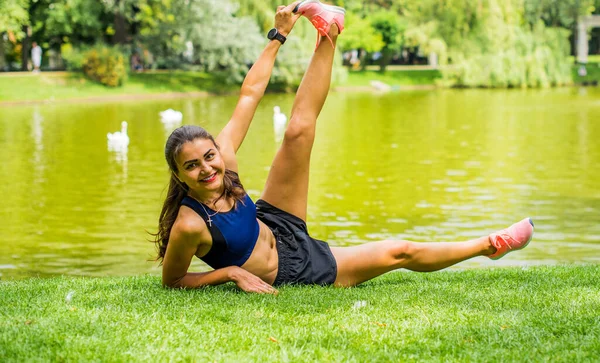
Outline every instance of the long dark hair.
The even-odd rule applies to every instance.
[[[178,128],[173,131],[166,142],[165,151],[165,157],[170,169],[170,179],[166,198],[163,205],[159,218],[158,232],[153,234],[158,254],[156,260],[162,263],[166,250],[170,235],[171,230],[178,214],[179,208],[182,201],[189,191],[189,187],[180,181],[176,176],[178,171],[177,164],[175,160],[186,142],[192,142],[197,139],[210,139],[219,151],[219,148],[211,134],[201,127],[192,125],[186,125]],[[244,190],[237,173],[226,169],[223,180],[224,186],[224,190],[217,200],[224,198],[233,198],[235,203],[242,202],[246,193]]]

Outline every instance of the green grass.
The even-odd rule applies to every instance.
[[[588,63],[600,63],[600,55],[588,55]],[[568,57],[569,62],[574,63],[575,61],[575,56],[572,56]]]
[[[401,87],[402,86],[425,85],[434,85],[436,80],[442,77],[440,71],[436,70],[392,70],[383,73],[376,71],[353,71],[349,72],[348,79],[346,83],[340,86],[358,87],[365,86],[370,86],[370,81],[375,80],[380,81],[389,85]]]
[[[182,92],[207,92],[216,93],[233,91],[240,88],[236,85],[226,85],[219,76],[200,72],[179,72],[135,73],[130,75],[123,87],[109,88],[89,80],[79,73],[62,72],[58,73],[43,72],[38,75],[27,74],[19,75],[0,75],[0,101],[16,101],[31,100],[36,101],[96,97],[116,97],[124,95],[143,95]]]
[[[573,81],[577,84],[581,84],[585,83],[592,84],[596,84],[600,83],[600,63],[589,63],[586,68],[587,70],[587,75],[584,77],[579,76],[578,73],[579,66],[573,66],[572,71]]]
[[[201,72],[187,72],[175,71],[177,72],[143,73],[135,73],[130,75],[127,86],[131,87],[134,86],[139,87],[148,92],[184,92],[205,91],[213,93],[233,92],[239,90],[239,85],[231,84],[226,84],[223,77],[218,74],[212,74]]]
[[[30,279],[0,282],[0,356],[3,362],[41,361],[289,361],[296,362],[319,361],[365,362],[414,361],[534,361],[577,362],[597,360],[600,341],[600,265],[568,266],[447,271],[429,274],[409,273],[391,273],[352,289],[309,287],[283,287],[277,297],[242,293],[232,283],[198,290],[168,290],[160,288],[159,277]],[[366,307],[353,308],[357,301],[366,301]],[[69,292],[74,292],[70,303],[64,300]]]
[[[578,71],[580,66],[574,64],[572,67],[572,73],[573,81],[577,84],[596,84],[600,83],[600,55],[588,55],[587,71],[588,75],[584,77],[578,76]],[[569,61],[573,63],[576,61],[574,56],[569,57]]]

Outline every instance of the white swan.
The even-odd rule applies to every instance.
[[[392,88],[391,86],[383,82],[375,80],[371,80],[370,83],[370,85],[376,89],[377,91],[384,92],[389,92]]]
[[[287,124],[287,119],[286,115],[282,113],[279,106],[275,106],[274,108],[273,123],[276,141],[281,141],[285,132],[286,122]]]
[[[182,122],[182,118],[183,118],[182,112],[174,110],[170,108],[166,110],[159,113],[161,117],[161,122],[165,123],[166,124],[178,124]]]
[[[121,122],[121,130],[113,133],[107,133],[107,137],[108,145],[109,150],[119,150],[126,149],[129,144],[129,137],[127,133],[127,127],[128,125],[126,121]]]

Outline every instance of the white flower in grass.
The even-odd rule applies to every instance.
[[[356,301],[353,306],[352,309],[359,309],[365,307],[367,305],[367,301]]]
[[[72,291],[68,292],[68,293],[65,298],[65,302],[68,304],[71,303],[72,298],[75,293],[75,291]]]

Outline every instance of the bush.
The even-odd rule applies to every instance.
[[[107,86],[112,87],[122,86],[127,77],[125,58],[121,52],[115,48],[111,48],[106,46],[97,46],[84,53],[82,68],[85,74],[90,78]]]
[[[65,63],[67,70],[72,71],[79,71],[83,70],[83,64],[85,57],[86,49],[82,49],[74,48],[72,44],[66,43],[61,46],[61,55]]]

